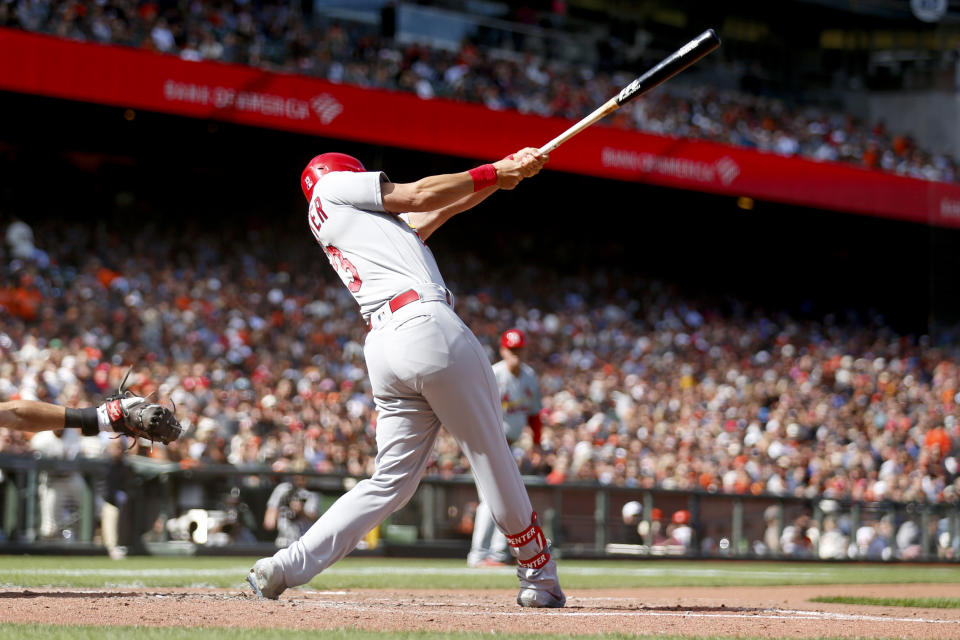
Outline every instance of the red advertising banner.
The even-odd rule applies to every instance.
[[[4,90],[301,132],[314,135],[483,159],[496,159],[522,146],[540,146],[572,124],[562,119],[493,111],[482,106],[438,99],[425,101],[411,94],[341,85],[303,76],[268,72],[249,67],[208,62],[190,62],[171,56],[130,48],[78,42],[16,30],[0,29],[0,90]],[[694,140],[669,138],[600,125],[588,129],[553,153],[549,168],[589,175],[884,217],[934,225],[960,228],[960,185],[918,180],[836,163],[825,163]]]

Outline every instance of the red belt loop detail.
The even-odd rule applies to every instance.
[[[406,305],[421,298],[415,289],[410,289],[392,298],[389,302],[389,307],[391,312],[395,312]]]
[[[410,303],[420,299],[419,293],[414,289],[410,289],[391,298],[387,303],[391,312],[394,313],[403,307]],[[451,304],[451,295],[448,289],[445,294],[447,304]],[[371,315],[367,323],[368,330],[372,330],[372,325],[373,315]]]

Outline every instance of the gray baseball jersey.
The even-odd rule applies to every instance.
[[[357,301],[365,318],[395,295],[421,283],[433,283],[441,287],[446,287],[432,253],[402,218],[384,211],[380,188],[382,172],[335,172],[325,175],[314,189],[308,213],[309,228],[322,247],[331,265]]]
[[[512,443],[519,439],[528,421],[528,416],[537,414],[541,409],[541,394],[538,379],[533,369],[525,363],[521,363],[521,368],[519,374],[515,376],[509,369],[506,363],[501,360],[493,365],[493,369],[500,393],[504,433],[508,442]]]
[[[545,553],[545,539],[531,521],[533,511],[517,466],[503,436],[499,394],[491,366],[479,341],[454,311],[433,257],[415,232],[398,217],[384,212],[379,173],[334,172],[324,175],[313,189],[308,217],[311,230],[372,325],[363,348],[378,415],[376,429],[377,453],[373,477],[361,481],[331,506],[301,538],[273,556],[287,587],[301,585],[353,550],[368,532],[411,499],[430,460],[441,425],[455,438],[471,464],[480,491],[501,530],[518,534],[518,559],[545,558],[550,561],[541,567],[518,567],[520,582],[560,594],[555,563]]]

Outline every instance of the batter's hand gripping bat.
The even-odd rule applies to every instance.
[[[655,66],[623,88],[618,94],[555,138],[539,149],[539,153],[549,153],[574,136],[634,98],[647,92],[695,63],[719,47],[720,41],[714,29],[709,29],[668,56]]]

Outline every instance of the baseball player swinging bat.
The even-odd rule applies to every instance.
[[[634,98],[649,91],[698,61],[719,47],[721,41],[713,29],[708,29],[678,50],[668,56],[655,66],[623,88],[619,93],[600,107],[539,149],[540,154],[549,153],[574,136],[603,118]]]

